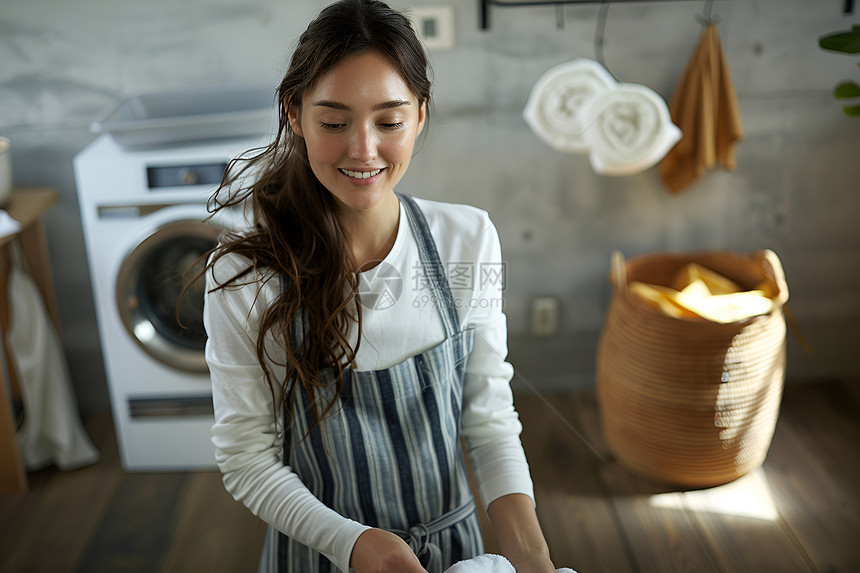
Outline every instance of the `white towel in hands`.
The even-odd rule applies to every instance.
[[[504,557],[500,555],[490,554],[483,554],[471,559],[458,562],[445,571],[445,573],[516,573],[512,564]],[[557,573],[576,573],[573,569],[566,568],[557,569]]]

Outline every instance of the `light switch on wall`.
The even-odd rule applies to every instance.
[[[416,33],[429,50],[452,50],[455,46],[454,23],[454,7],[449,5],[436,5],[434,6],[423,6],[411,8],[406,12],[409,16]]]
[[[559,302],[557,298],[550,296],[542,296],[532,299],[531,308],[531,332],[533,336],[550,336],[556,334],[559,328]]]

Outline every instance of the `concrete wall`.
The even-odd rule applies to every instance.
[[[456,49],[431,55],[436,73],[434,126],[400,189],[423,197],[471,203],[489,210],[499,230],[508,267],[507,305],[512,357],[522,376],[517,383],[543,388],[593,384],[594,351],[610,295],[607,279],[610,252],[617,248],[629,255],[667,249],[774,249],[782,259],[791,291],[790,308],[815,353],[806,355],[791,338],[789,377],[858,376],[860,367],[852,358],[860,344],[860,223],[860,120],[844,117],[829,93],[841,79],[860,79],[856,58],[819,51],[817,36],[858,23],[858,15],[842,15],[842,0],[718,0],[712,5],[738,94],[746,138],[738,149],[738,168],[733,174],[715,170],[681,196],[670,196],[662,187],[655,169],[627,178],[595,176],[585,157],[560,154],[544,145],[521,120],[521,111],[533,83],[548,67],[578,57],[592,57],[597,5],[566,7],[563,30],[557,26],[554,8],[493,9],[491,30],[479,30],[477,0],[456,1]],[[15,185],[58,187],[62,200],[46,217],[66,353],[83,409],[107,408],[107,396],[76,195],[71,158],[92,140],[88,123],[112,110],[122,98],[146,93],[205,86],[258,84],[277,85],[292,44],[324,2],[305,0],[201,0],[136,2],[107,0],[4,0],[0,12],[0,133],[12,139]],[[702,29],[695,20],[703,1],[612,3],[607,19],[605,55],[608,68],[619,80],[644,83],[669,98]],[[539,294],[559,297],[562,311],[561,333],[549,340],[529,336],[529,301]],[[397,0],[392,5],[405,9],[410,3]]]

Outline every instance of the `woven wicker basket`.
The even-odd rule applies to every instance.
[[[603,430],[609,446],[619,462],[635,472],[658,481],[693,487],[715,486],[735,480],[763,463],[775,429],[785,377],[785,323],[782,307],[789,295],[779,258],[768,250],[746,255],[729,252],[661,253],[631,258],[626,264],[621,253],[613,252],[611,280],[615,290],[601,335],[597,358],[597,387]],[[709,321],[672,318],[627,292],[628,281],[636,280],[667,286],[681,268],[694,261],[752,290],[765,280],[776,303],[771,313],[723,325]]]

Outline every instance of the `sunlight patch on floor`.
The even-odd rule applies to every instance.
[[[761,467],[733,482],[713,488],[692,491],[657,494],[650,497],[649,502],[652,507],[703,512],[709,512],[774,521],[779,517],[771,493]]]

